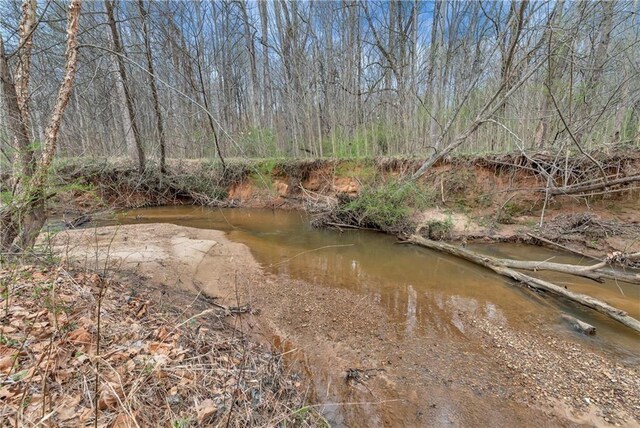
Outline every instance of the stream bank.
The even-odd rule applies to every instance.
[[[391,158],[334,160],[330,159],[300,160],[228,160],[225,171],[216,162],[205,160],[170,161],[166,176],[151,168],[141,173],[127,162],[114,160],[63,160],[56,166],[57,192],[50,202],[51,213],[71,221],[82,215],[105,211],[153,206],[192,204],[206,206],[305,210],[315,215],[314,222],[320,226],[373,228],[396,234],[411,234],[418,228],[430,239],[471,242],[519,242],[546,246],[551,241],[586,255],[602,259],[609,253],[616,251],[633,253],[640,250],[640,190],[633,184],[612,186],[609,193],[555,195],[545,203],[546,168],[553,158],[548,152],[528,156],[513,154],[446,158],[439,162],[421,179],[409,185],[402,184],[420,164],[420,160]],[[640,155],[636,152],[598,153],[593,155],[611,177],[626,177],[640,174]],[[577,156],[565,161],[572,169],[555,178],[565,186],[598,179],[600,172],[589,159]]]
[[[423,264],[441,271],[446,277],[425,278],[425,285],[397,278],[388,287],[377,284],[375,277],[384,277],[385,267],[375,257],[368,266],[355,252],[371,246],[370,237],[392,247],[384,235],[366,234],[367,240],[353,245],[310,252],[304,248],[320,248],[323,242],[287,229],[288,217],[252,211],[243,219],[241,210],[233,210],[211,217],[198,213],[153,214],[153,210],[130,211],[123,222],[152,224],[63,232],[74,246],[69,253],[94,255],[96,247],[112,255],[118,269],[133,269],[153,282],[211,295],[223,304],[248,304],[254,310],[239,316],[254,335],[277,345],[311,379],[310,392],[320,411],[331,423],[340,426],[366,420],[370,426],[438,426],[448,424],[463,426],[528,426],[633,425],[638,423],[640,411],[637,355],[612,353],[610,345],[585,340],[551,322],[558,310],[548,302],[520,292],[476,268],[431,255],[420,249],[401,249],[426,259]],[[232,244],[218,232],[159,223],[168,221],[208,228],[226,228],[229,237],[254,248],[252,256],[243,245]],[[350,265],[356,274],[344,283],[326,278]],[[285,236],[293,246],[287,253],[279,252],[270,243]],[[233,271],[218,271],[215,266],[243,266]],[[316,280],[301,278],[303,266]],[[341,233],[335,231],[327,238],[326,247]],[[309,265],[309,257],[321,254],[315,265]],[[209,234],[217,244],[205,249]],[[367,274],[371,266],[379,266],[381,270]],[[258,229],[247,234],[250,224]],[[327,232],[313,231],[323,238]],[[252,260],[258,256],[261,267]],[[458,269],[464,276],[457,280]],[[401,266],[396,272],[408,271]]]

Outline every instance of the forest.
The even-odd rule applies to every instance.
[[[639,346],[640,306],[640,3],[636,0],[567,1],[563,0],[2,0],[0,8],[0,426],[224,427],[433,426],[523,426],[534,421],[545,426],[633,426],[640,422]]]
[[[81,10],[77,35],[78,63],[74,87],[60,132],[57,154],[66,157],[132,157],[140,166],[166,158],[263,157],[354,157],[396,155],[426,156],[455,149],[468,153],[576,149],[605,150],[618,146],[637,147],[640,137],[639,6],[635,1],[566,2],[349,1],[315,2],[279,1],[154,2],[110,0],[86,2]],[[64,65],[66,5],[54,0],[37,6],[27,47],[23,40],[20,2],[2,2],[3,59],[18,78],[26,47],[30,57],[29,73],[30,136],[33,141],[44,141],[45,121],[52,108]],[[3,165],[10,164],[17,150],[8,133],[6,108],[0,116]]]

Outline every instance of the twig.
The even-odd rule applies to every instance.
[[[355,245],[353,244],[341,244],[339,245],[332,245],[324,246],[317,248],[301,252],[289,258],[277,263],[269,265],[269,267],[274,267],[288,262],[300,256],[309,253],[329,248],[350,247]]]
[[[101,313],[102,301],[105,293],[106,285],[104,278],[100,277],[100,286],[99,295],[97,303],[97,329],[96,348],[95,371],[94,405],[94,428],[97,428],[98,424],[98,418],[99,412],[98,408],[99,382],[100,347],[101,327]]]

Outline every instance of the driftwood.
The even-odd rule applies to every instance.
[[[527,233],[528,236],[538,241],[564,250],[583,257],[591,259],[598,260],[597,258],[593,257],[571,248],[556,242],[530,233]]]
[[[566,314],[562,314],[562,319],[566,322],[575,330],[583,334],[588,335],[596,335],[596,329],[595,327],[572,316]]]
[[[609,261],[601,261],[594,257],[583,254],[570,248],[538,236],[528,233],[527,235],[541,242],[552,245],[584,257],[599,261],[600,262],[589,266],[579,266],[564,264],[533,262],[524,262],[527,263],[541,263],[540,267],[531,269],[514,265],[508,266],[511,267],[528,270],[550,270],[577,275],[586,277],[601,283],[604,279],[608,279],[635,284],[640,284],[640,274],[629,272],[623,272],[606,267],[610,264]],[[633,261],[639,259],[640,253],[624,254],[624,260]],[[582,275],[577,272],[582,272]]]
[[[76,217],[71,220],[63,220],[64,223],[66,228],[70,229],[74,229],[79,227],[91,221],[92,217],[91,216],[87,214],[83,214],[83,215]]]
[[[522,261],[507,259],[495,259],[499,265],[516,269],[535,271],[543,270],[564,273],[584,277],[602,283],[606,279],[611,279],[636,284],[640,284],[640,274],[620,272],[604,268],[608,265],[608,261],[604,261],[588,266],[580,266],[574,265],[540,261]]]
[[[487,268],[499,274],[513,279],[534,289],[551,293],[597,311],[619,322],[640,333],[640,321],[630,316],[624,311],[614,307],[598,299],[579,293],[572,292],[562,287],[547,281],[529,276],[513,269],[505,264],[505,260],[479,254],[464,248],[457,247],[447,243],[429,240],[417,235],[412,235],[408,240],[408,242],[456,256]]]
[[[555,196],[558,195],[567,195],[585,192],[586,191],[591,191],[604,189],[615,185],[626,184],[640,181],[640,175],[636,175],[634,176],[624,177],[612,180],[604,181],[591,182],[561,187],[553,187],[549,189],[550,194]]]

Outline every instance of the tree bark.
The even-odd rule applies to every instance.
[[[270,62],[269,57],[268,32],[268,24],[267,3],[263,1],[258,1],[258,7],[261,23],[261,37],[260,42],[262,46],[263,56],[263,75],[264,85],[262,97],[262,115],[265,117],[267,125],[272,126],[271,122],[272,114],[271,110],[273,105]]]
[[[25,122],[18,98],[16,84],[11,72],[4,46],[3,38],[0,35],[0,80],[2,84],[3,95],[6,112],[7,121],[10,129],[13,134],[17,144],[18,150],[23,153],[27,153],[31,144],[30,138],[30,134],[28,122]],[[21,156],[22,160],[22,177],[17,178],[19,180],[32,174],[32,156]]]
[[[244,29],[244,34],[245,42],[249,59],[251,82],[251,91],[249,103],[252,110],[252,125],[255,125],[257,120],[257,113],[259,106],[259,91],[260,93],[257,69],[256,53],[253,36],[251,32],[251,27],[247,10],[246,0],[239,1],[239,6],[241,10]]]
[[[138,0],[138,6],[142,21],[142,26],[147,64],[149,83],[153,101],[153,105],[156,117],[156,123],[160,147],[160,168],[162,174],[166,173],[166,146],[163,120],[160,106],[155,74],[154,70],[149,27],[148,24],[148,13],[144,7],[144,0]]]
[[[408,240],[408,242],[456,256],[489,269],[503,276],[511,278],[532,288],[550,293],[556,295],[597,311],[621,323],[640,333],[640,322],[623,311],[612,306],[598,299],[579,293],[575,293],[553,283],[529,276],[500,264],[503,260],[494,258],[489,256],[481,255],[467,249],[454,246],[446,243],[429,240],[417,235],[412,235]]]
[[[19,28],[19,60],[15,77],[15,89],[19,108],[21,115],[22,121],[26,130],[31,131],[31,123],[29,103],[29,87],[31,71],[31,55],[33,44],[33,34],[37,25],[36,18],[36,0],[23,0],[22,7],[22,17]],[[21,139],[17,139],[20,156],[22,163],[22,175],[27,176],[33,175],[33,159],[35,155],[35,147],[31,142],[31,135],[28,135],[29,144],[23,145],[24,141]]]
[[[125,97],[125,102],[134,140],[139,170],[144,171],[146,161],[145,156],[144,149],[142,145],[141,137],[137,123],[133,98],[128,81],[126,69],[122,55],[124,55],[119,32],[115,18],[114,9],[114,4],[113,0],[105,0],[105,6],[107,14],[108,24],[110,28],[114,50],[119,55],[116,55],[116,61],[118,66],[118,70]]]

